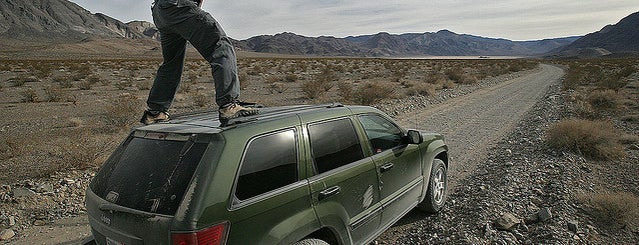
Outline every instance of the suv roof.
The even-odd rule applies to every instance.
[[[136,130],[178,133],[218,133],[222,131],[234,128],[241,125],[255,123],[260,121],[273,120],[301,114],[310,113],[331,108],[354,108],[351,106],[347,107],[339,103],[329,103],[331,104],[307,105],[281,106],[277,107],[268,107],[260,108],[260,113],[256,115],[238,118],[230,120],[227,124],[223,126],[218,117],[217,110],[207,110],[195,112],[176,115],[169,122],[163,123],[157,123],[136,128]]]

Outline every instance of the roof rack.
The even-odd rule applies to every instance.
[[[262,107],[265,108],[271,108],[274,110],[267,110],[265,113],[261,112],[258,114],[252,116],[240,117],[228,120],[227,122],[223,122],[218,118],[213,118],[219,120],[221,124],[220,127],[231,127],[240,124],[249,122],[256,121],[266,116],[273,116],[281,114],[286,112],[287,113],[305,110],[311,109],[326,108],[332,108],[345,107],[340,103],[335,102],[327,104],[306,105],[287,107],[276,108],[270,107]]]

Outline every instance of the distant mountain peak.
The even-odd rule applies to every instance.
[[[153,30],[156,28],[150,23],[146,24],[134,23],[138,28],[130,28],[129,25],[107,15],[102,13],[93,14],[78,5],[67,0],[31,0],[27,1],[21,0],[5,0],[0,2],[0,36],[15,39],[39,40],[54,41],[66,41],[81,40],[91,37],[108,37],[143,38],[149,38],[158,37]],[[142,30],[140,26],[147,26]]]
[[[617,23],[613,25],[606,25],[599,31],[585,35],[567,46],[553,53],[554,56],[565,57],[595,57],[607,55],[639,55],[639,11],[623,18]]]

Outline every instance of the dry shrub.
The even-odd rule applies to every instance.
[[[602,160],[619,159],[626,155],[621,144],[619,134],[610,122],[602,121],[593,121],[577,119],[567,119],[559,122],[551,126],[546,133],[546,142],[549,147],[560,150],[566,150],[581,154],[589,158]]]
[[[106,108],[107,112],[104,116],[103,119],[107,129],[109,129],[113,132],[120,130],[136,122],[140,113],[141,115],[141,103],[135,95],[129,94],[124,94],[111,103]]]
[[[452,68],[445,71],[445,76],[446,74],[447,78],[456,82],[462,82],[463,77],[464,73],[463,69],[460,67],[454,67],[456,68]]]
[[[619,94],[613,90],[609,89],[604,90],[596,90],[589,93],[586,99],[592,106],[595,109],[601,111],[610,111],[614,112],[619,110],[622,106],[621,98]]]
[[[325,85],[325,81],[316,79],[314,79],[306,82],[302,84],[302,91],[307,99],[314,99],[318,98],[327,91],[324,90]]]
[[[140,90],[150,90],[152,86],[152,81],[148,80],[144,80],[146,81],[141,81],[136,84],[137,88]]]
[[[392,86],[380,83],[381,82],[374,82],[372,83],[367,83],[363,85],[356,90],[353,95],[354,102],[363,105],[370,105],[379,101],[389,98],[393,95],[394,91]]]
[[[297,75],[293,74],[288,74],[284,77],[284,81],[288,83],[292,83],[296,82],[299,78]]]
[[[78,86],[79,89],[82,90],[91,90],[92,88],[92,83],[88,81],[81,81]]]
[[[240,88],[241,90],[245,90],[251,84],[249,79],[249,75],[245,72],[242,72],[238,74],[238,78],[240,83]]]
[[[39,98],[39,97],[35,91],[33,89],[29,88],[28,90],[22,92],[22,102],[27,103],[36,103],[40,101]]]
[[[21,155],[26,151],[26,147],[29,143],[29,139],[23,135],[20,137],[9,135],[3,135],[0,138],[0,160],[5,160]]]
[[[27,83],[28,82],[38,82],[38,80],[36,77],[27,75],[28,74],[20,74],[19,76],[9,79],[8,82],[13,83],[11,84],[15,87],[20,87]]]
[[[194,95],[193,94],[193,99],[196,106],[201,107],[206,107],[208,104],[209,106],[210,100],[209,95],[208,95],[205,93],[199,92]]]
[[[623,226],[633,222],[639,221],[639,198],[631,193],[625,192],[621,192],[607,193],[601,193],[591,194],[578,197],[582,201],[591,206],[592,215],[600,222],[604,225]]]
[[[63,92],[57,88],[53,87],[48,87],[44,89],[45,95],[45,101],[48,102],[58,102],[62,101],[64,96],[65,96],[64,92]]]
[[[349,83],[344,81],[345,82],[340,82],[337,84],[338,88],[338,93],[344,102],[349,102],[352,100],[353,90],[353,85]]]
[[[452,89],[456,87],[456,85],[453,81],[445,79],[441,81],[441,88],[444,89]]]
[[[267,77],[265,81],[263,81],[267,84],[271,84],[275,83],[280,82],[284,79],[282,76],[274,75],[275,76],[271,76]]]
[[[54,76],[53,81],[59,84],[61,88],[69,88],[73,87],[72,79],[70,77],[66,76],[61,76],[59,77],[55,77]]]
[[[268,91],[271,93],[276,93],[274,92],[281,93],[285,92],[288,88],[286,85],[280,82],[276,82],[274,83],[270,83],[267,87]]]
[[[432,96],[436,94],[436,91],[437,85],[429,83],[420,83],[408,89],[406,93],[409,96],[419,95],[426,96]]]
[[[106,143],[95,138],[99,136],[91,132],[87,129],[76,133],[75,135],[67,140],[61,145],[59,146],[58,151],[53,152],[54,155],[58,155],[60,161],[56,163],[55,169],[84,169],[97,166],[99,164],[95,161],[110,148],[105,147]]]

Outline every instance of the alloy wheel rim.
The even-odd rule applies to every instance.
[[[445,177],[442,168],[439,168],[434,177],[434,181],[433,196],[434,200],[437,204],[441,204],[443,201],[445,190],[445,185],[446,185],[445,181]]]

